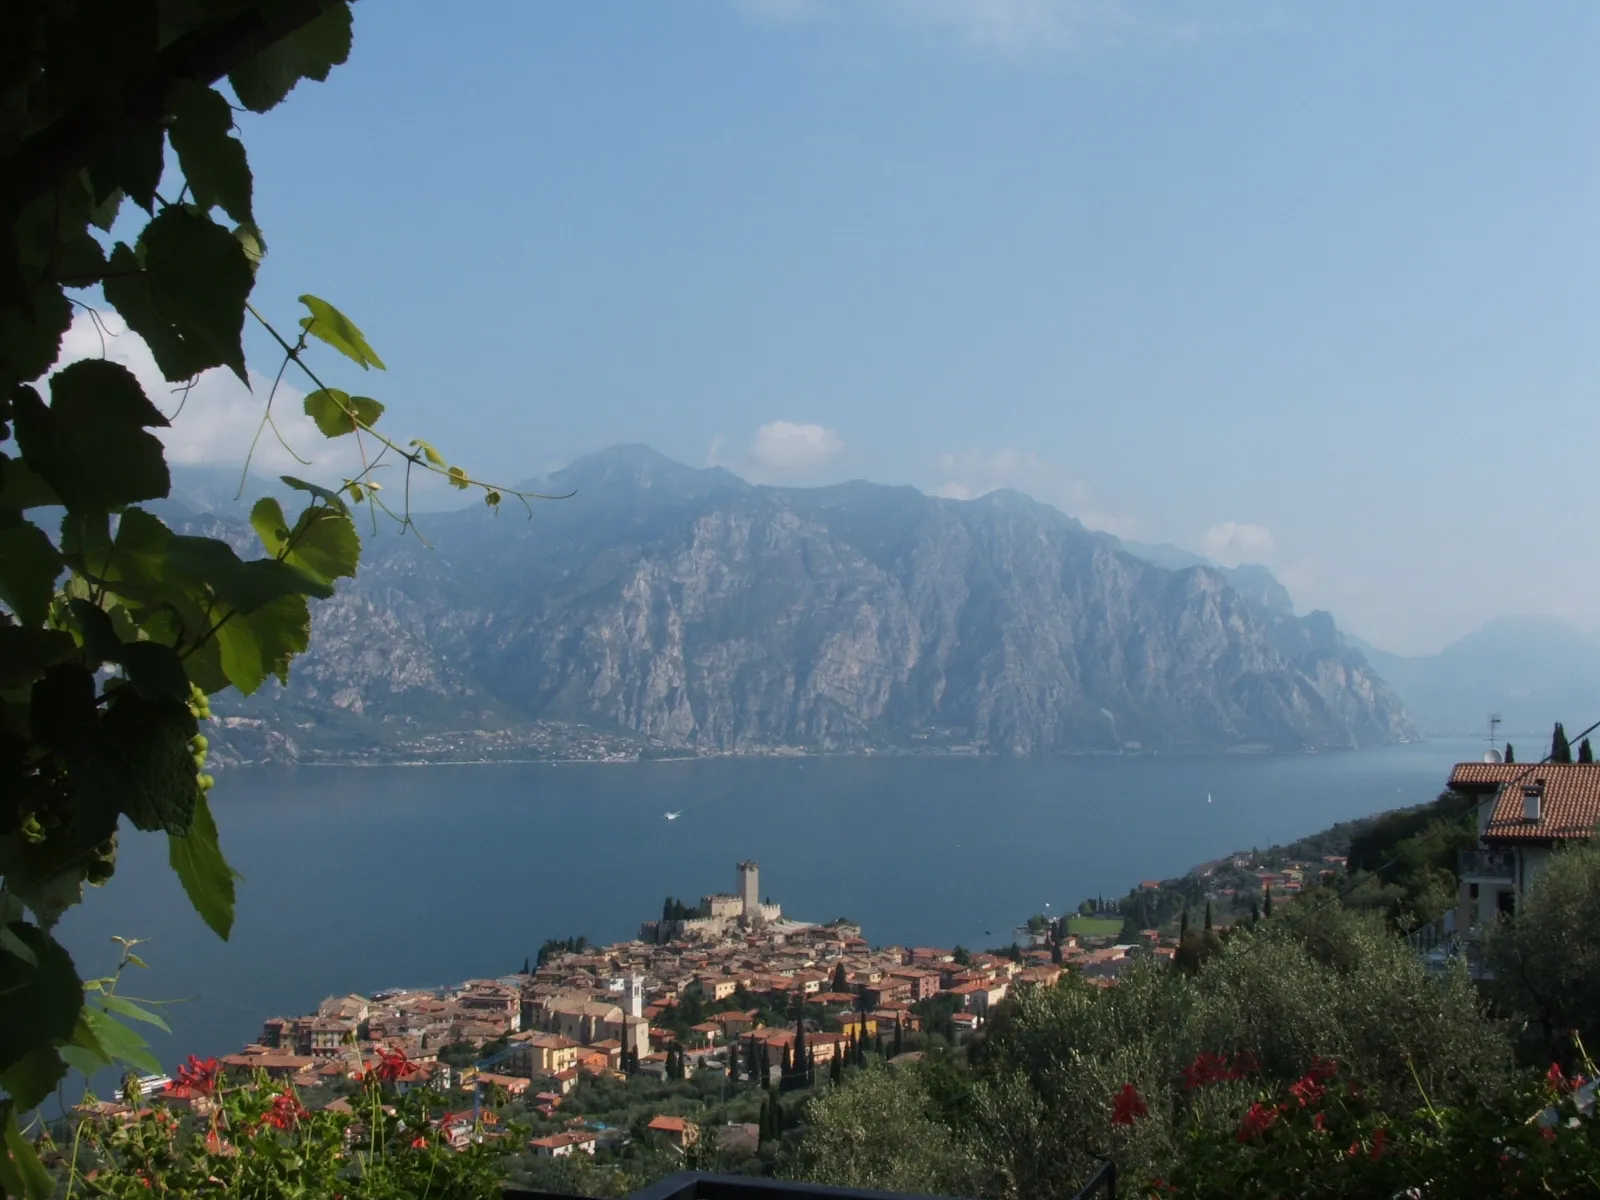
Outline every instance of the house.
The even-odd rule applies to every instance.
[[[653,1132],[664,1134],[678,1150],[684,1150],[697,1141],[699,1136],[698,1126],[685,1118],[670,1116],[657,1116],[651,1120],[647,1128]]]
[[[495,1088],[503,1090],[508,1097],[515,1098],[522,1096],[530,1089],[530,1079],[523,1077],[497,1074],[486,1072],[479,1072],[474,1079],[474,1083],[477,1088],[486,1089],[492,1093]]]
[[[695,981],[695,988],[699,995],[708,1001],[717,1002],[733,997],[738,988],[738,983],[736,979],[724,976],[700,976]]]
[[[1475,801],[1479,847],[1460,852],[1458,867],[1461,888],[1455,923],[1457,930],[1470,930],[1490,924],[1498,915],[1514,913],[1519,898],[1547,864],[1553,852],[1563,844],[1588,840],[1600,818],[1600,764],[1536,764],[1469,762],[1457,764],[1450,777],[1450,790]]]
[[[511,1035],[506,1068],[508,1073],[526,1078],[542,1078],[574,1067],[581,1047],[579,1043],[558,1034],[522,1032]]]
[[[559,1157],[571,1155],[575,1152],[582,1152],[593,1156],[598,1138],[594,1132],[575,1130],[555,1134],[530,1140],[529,1148],[534,1154],[545,1157]]]
[[[940,989],[940,977],[937,971],[923,970],[915,968],[899,968],[889,971],[891,977],[905,982],[910,988],[911,993],[910,998],[914,1001],[922,1001],[937,995]]]

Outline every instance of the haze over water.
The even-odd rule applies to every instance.
[[[1290,840],[1344,819],[1433,799],[1456,761],[1478,756],[1478,742],[1441,741],[1366,752],[1278,757],[1072,758],[1036,761],[911,758],[722,759],[617,765],[478,765],[227,773],[213,794],[225,852],[242,875],[233,939],[223,944],[194,915],[167,865],[163,839],[125,833],[114,889],[94,891],[63,922],[61,936],[85,976],[110,968],[112,934],[151,939],[139,952],[151,965],[123,985],[129,995],[193,999],[165,1009],[175,1035],[153,1033],[156,1052],[168,1065],[186,1053],[230,1053],[257,1036],[263,1018],[307,1012],[325,995],[398,986],[431,986],[515,971],[546,937],[586,934],[594,942],[631,937],[671,893],[691,904],[707,892],[733,890],[736,860],[759,860],[762,890],[799,919],[854,918],[874,944],[987,946],[1010,943],[1012,927],[1034,912],[1069,910],[1087,895],[1119,896],[1140,880],[1171,877],[1226,852]]]

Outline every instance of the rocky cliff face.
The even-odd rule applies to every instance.
[[[349,746],[422,731],[548,720],[622,732],[644,745],[704,752],[961,747],[1002,754],[1368,745],[1414,736],[1400,703],[1331,625],[1251,603],[1216,569],[1168,570],[1136,557],[1056,511],[1009,492],[966,503],[862,483],[819,489],[755,488],[722,471],[692,471],[641,448],[621,448],[579,462],[544,485],[578,492],[571,500],[537,505],[533,519],[471,511],[428,518],[424,526],[434,548],[386,535],[372,541],[359,579],[317,610],[312,651],[297,665],[290,685],[233,709],[297,738],[331,729]]]

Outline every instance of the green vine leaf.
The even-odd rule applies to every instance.
[[[352,15],[347,4],[335,4],[281,41],[269,47],[230,72],[229,82],[241,103],[253,112],[266,112],[282,101],[302,78],[324,81],[332,67],[346,62],[352,43]]]
[[[348,513],[322,505],[315,505],[305,509],[288,539],[284,561],[329,584],[336,579],[354,577],[358,568],[360,553],[360,538]]]
[[[100,1044],[81,1012],[70,1041],[59,1049],[60,1054],[71,1067],[87,1077],[93,1075],[100,1067],[113,1065],[113,1060]]]
[[[285,562],[273,559],[240,560],[231,547],[214,539],[199,537],[173,536],[169,542],[168,559],[173,568],[205,583],[222,603],[239,612],[248,614],[285,596],[309,594],[325,599],[333,594],[332,586]]]
[[[154,1026],[168,1033],[172,1032],[170,1027],[161,1016],[125,997],[114,994],[108,994],[100,997],[100,1002],[108,1011],[130,1019],[140,1021]]]
[[[47,408],[31,388],[17,390],[14,408],[17,441],[30,465],[71,512],[111,508],[168,495],[170,479],[161,442],[146,429],[168,425],[127,368],[102,358],[76,361],[50,378],[51,403]]]
[[[385,365],[368,344],[364,336],[351,320],[331,304],[307,293],[299,298],[312,314],[299,320],[302,329],[340,352],[365,369],[371,367],[386,370]]]
[[[143,1037],[105,1012],[86,1004],[83,1009],[83,1017],[98,1043],[111,1058],[150,1073],[160,1073],[160,1063],[148,1049],[148,1044]]]
[[[226,100],[212,88],[185,79],[174,83],[169,99],[174,119],[167,134],[197,204],[205,210],[219,205],[240,225],[252,224],[252,180],[243,144],[233,136],[233,114]]]
[[[10,1067],[0,1072],[0,1084],[23,1111],[32,1109],[47,1098],[67,1072],[67,1064],[54,1046],[36,1046]]]
[[[112,140],[103,154],[88,166],[88,173],[94,203],[98,206],[107,203],[117,193],[123,193],[148,212],[152,212],[164,165],[164,132],[158,124],[129,130],[125,135]]]
[[[201,214],[171,205],[163,209],[142,231],[136,251],[119,242],[112,253],[103,290],[106,298],[149,347],[166,380],[182,383],[210,367],[227,366],[248,386],[242,342],[245,305],[254,280],[252,263],[236,235]]]
[[[55,1182],[39,1159],[32,1145],[20,1132],[16,1118],[16,1104],[12,1101],[0,1101],[0,1109],[4,1112],[3,1140],[6,1153],[0,1155],[0,1177],[8,1195],[22,1196],[30,1200],[45,1200],[55,1192]]]
[[[275,558],[281,555],[289,536],[287,520],[278,501],[271,497],[263,497],[256,502],[251,511],[250,520],[253,527],[268,554]]]
[[[344,501],[337,493],[319,485],[291,476],[280,476],[281,481],[294,490],[303,491],[316,497],[326,504],[341,511],[347,511]]]
[[[36,961],[32,966],[13,954],[0,952],[0,996],[5,996],[5,1019],[0,1022],[0,1071],[8,1070],[40,1045],[58,1045],[69,1041],[83,1005],[82,985],[67,951],[36,925],[17,920],[8,929],[30,949]]]
[[[0,600],[9,606],[22,625],[35,627],[44,625],[54,591],[54,584],[64,565],[49,537],[31,522],[23,521],[13,527],[0,529]]]
[[[354,432],[363,427],[370,428],[375,425],[385,406],[370,397],[352,396],[338,389],[318,389],[307,396],[304,402],[305,410],[326,437],[333,438]]]
[[[32,508],[61,505],[61,501],[25,460],[0,455],[0,510],[25,511]]]
[[[236,616],[218,628],[215,641],[220,658],[220,669],[227,679],[245,695],[253,694],[270,676],[286,683],[289,662],[309,645],[311,623],[309,610],[302,596],[286,596],[250,614]]]
[[[197,798],[193,819],[187,835],[169,835],[169,860],[195,909],[218,936],[225,940],[229,937],[234,917],[236,874],[223,858],[218,841],[217,829],[205,797],[202,793]]]

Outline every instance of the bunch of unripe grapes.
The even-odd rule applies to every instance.
[[[209,791],[214,785],[214,777],[204,771],[207,759],[208,740],[202,733],[196,733],[190,740],[189,744],[197,772],[196,782],[201,791]],[[203,722],[212,719],[208,696],[198,687],[192,684],[189,706],[197,721]]]

